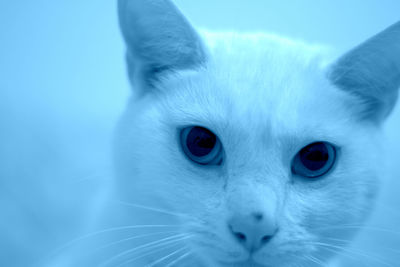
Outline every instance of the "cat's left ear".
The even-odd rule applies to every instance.
[[[190,24],[170,0],[118,0],[118,4],[120,25],[127,47],[127,59],[129,75],[133,86],[140,84],[142,88],[133,88],[138,89],[147,90],[167,72],[192,69],[202,65],[205,60],[205,55],[202,42],[197,33]]]
[[[379,124],[390,114],[397,100],[398,90],[400,86],[400,21],[365,42],[352,50],[340,58],[332,67],[330,71],[330,78],[333,84],[346,91],[360,98],[363,103],[362,112],[359,119],[372,121]]]

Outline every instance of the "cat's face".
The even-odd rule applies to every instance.
[[[309,62],[282,47],[286,51],[269,51],[268,47],[258,53],[233,59],[219,55],[207,67],[198,71],[170,76],[157,85],[157,91],[143,98],[133,100],[123,118],[118,136],[119,186],[118,193],[125,202],[146,205],[186,215],[178,218],[166,218],[160,214],[154,214],[154,222],[163,224],[180,223],[182,233],[194,234],[186,242],[198,256],[206,258],[217,266],[230,266],[249,261],[250,254],[253,262],[270,266],[307,260],[308,255],[320,256],[332,252],[319,243],[339,244],[329,238],[347,238],[349,232],[345,225],[359,225],[364,219],[378,184],[376,160],[379,155],[375,131],[355,119],[354,112],[350,105],[354,99],[329,85],[324,70],[317,66],[317,62]],[[222,164],[199,164],[189,158],[182,149],[181,130],[190,126],[202,126],[213,132],[222,144]],[[294,159],[301,149],[315,142],[328,142],[336,148],[336,159],[331,170],[318,178],[310,178],[295,174],[292,170]],[[256,240],[269,233],[273,237],[253,252],[246,248],[245,241],[240,241],[231,229],[236,223],[248,240],[252,234]],[[272,58],[269,53],[280,53],[283,58]],[[263,218],[259,221],[255,221],[254,214],[260,214]],[[269,40],[261,40],[259,45],[268,45]],[[244,42],[247,40],[238,38],[231,42]],[[259,57],[271,58],[267,61],[258,61]],[[250,66],[243,70],[237,66]]]
[[[188,258],[195,258],[207,266],[294,266],[300,262],[311,266],[327,259],[354,235],[354,227],[362,223],[371,209],[379,178],[380,157],[378,128],[373,120],[360,119],[366,105],[362,99],[337,88],[319,61],[315,49],[267,35],[247,35],[215,34],[205,40],[206,60],[198,60],[200,66],[187,70],[185,63],[192,65],[196,60],[184,60],[189,50],[168,48],[157,56],[160,62],[150,56],[139,56],[143,51],[134,46],[130,47],[139,59],[150,62],[142,71],[136,66],[130,66],[130,74],[136,87],[148,91],[133,97],[121,121],[116,140],[116,157],[118,178],[116,182],[116,195],[125,202],[173,213],[168,215],[156,211],[145,219],[138,213],[125,215],[147,223],[178,225],[178,232],[184,237],[181,241],[190,251]],[[211,134],[215,139],[202,147],[210,150],[218,144],[218,161],[199,161],[188,155],[188,140],[192,127],[202,127],[196,137],[201,138],[201,134]],[[320,167],[308,166],[304,160],[297,160],[305,147],[318,143],[310,159]],[[166,44],[158,40],[143,46],[150,50]],[[160,74],[174,64],[178,65],[175,71]],[[184,50],[180,58],[168,54]],[[308,172],[295,171],[300,163]],[[330,164],[325,171],[314,175],[326,164]],[[157,79],[147,79],[149,75],[160,75]],[[130,9],[123,0],[120,7]],[[125,33],[129,43],[130,33]],[[169,43],[175,39],[167,37]]]

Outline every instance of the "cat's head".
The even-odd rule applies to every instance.
[[[166,224],[177,223],[181,232],[189,235],[183,241],[192,251],[192,257],[197,257],[210,266],[260,266],[288,266],[294,263],[304,262],[310,266],[315,262],[326,259],[350,238],[369,213],[378,187],[381,172],[379,142],[379,127],[394,106],[400,81],[400,23],[395,25],[351,51],[329,66],[322,62],[323,54],[319,48],[267,34],[205,33],[200,36],[169,1],[119,0],[119,11],[121,26],[128,48],[127,56],[129,75],[133,88],[133,96],[121,121],[116,138],[116,164],[117,168],[116,195],[125,202],[149,206],[176,214],[169,217],[156,212],[146,218],[152,223]],[[140,217],[138,212],[127,216]]]

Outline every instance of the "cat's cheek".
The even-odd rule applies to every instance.
[[[266,266],[280,266],[284,267],[293,266],[301,263],[305,266],[310,266],[305,257],[313,254],[318,250],[309,243],[317,239],[305,229],[301,225],[296,219],[293,220],[289,219],[281,224],[281,230],[274,238],[274,239],[259,251],[255,253],[253,257],[254,261],[260,264],[266,264]],[[320,258],[328,258],[320,254]]]
[[[206,262],[206,266],[221,266],[222,262],[239,262],[247,260],[248,255],[241,245],[234,239],[227,226],[229,215],[227,211],[223,190],[216,195],[210,197],[205,201],[203,201],[203,206],[198,211],[199,216],[203,221],[199,224],[192,226],[189,231],[197,233],[190,245],[195,252]]]
[[[271,242],[267,244],[264,248],[254,255],[254,259],[258,262],[273,266],[291,266],[304,260],[305,267],[309,263],[304,256],[318,255],[320,259],[328,259],[333,255],[327,251],[322,251],[312,243],[320,241],[319,236],[315,233],[314,229],[321,226],[321,221],[313,226],[307,218],[318,216],[313,208],[320,202],[318,198],[310,196],[310,194],[300,194],[296,188],[289,188],[287,194],[287,198],[279,216],[280,225],[280,229],[278,233]],[[330,218],[321,218],[328,223]],[[326,203],[321,205],[325,207]]]
[[[298,240],[299,245],[303,242],[316,242],[325,243],[339,246],[331,238],[346,240],[351,240],[357,232],[354,227],[346,227],[346,225],[359,225],[363,223],[370,211],[376,189],[375,185],[377,178],[372,170],[365,170],[362,172],[355,172],[353,168],[346,168],[340,165],[335,173],[328,177],[319,184],[317,183],[310,188],[300,184],[293,187],[291,193],[288,197],[287,208],[287,218],[292,218],[292,225],[302,225],[307,232],[315,238],[303,238]],[[317,245],[318,257],[326,260],[332,257],[332,253],[328,253],[323,247]]]

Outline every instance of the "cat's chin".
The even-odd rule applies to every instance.
[[[279,261],[266,263],[261,264],[252,259],[245,261],[230,262],[226,261],[220,261],[215,265],[212,266],[215,267],[263,267],[274,267],[278,266],[283,267],[287,266],[288,267],[293,266],[294,263],[292,262],[287,261],[283,259]],[[315,266],[313,265],[306,265],[309,266]]]
[[[246,261],[236,262],[230,262],[222,261],[218,262],[218,267],[272,267],[272,265],[266,265],[257,263],[251,259],[250,259]]]
[[[217,258],[212,259],[212,262],[208,261],[207,267],[277,267],[275,266],[284,267],[291,267],[296,266],[300,263],[305,264],[300,266],[314,267],[321,266],[321,265],[315,262],[308,260],[306,255],[304,258],[300,254],[298,255],[291,253],[275,255],[261,257],[257,253],[248,256],[246,259],[241,259],[241,260]],[[306,252],[303,253],[307,254]]]

